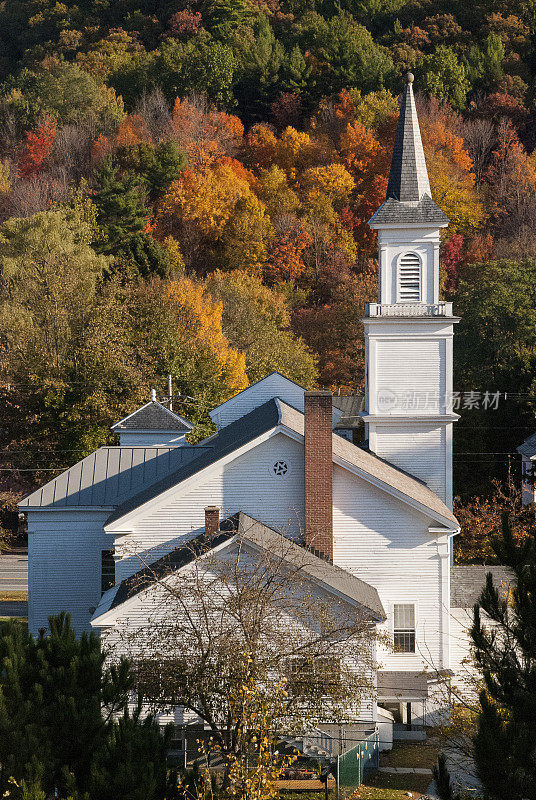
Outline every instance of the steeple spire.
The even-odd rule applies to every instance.
[[[406,83],[402,98],[386,197],[403,202],[420,202],[426,194],[431,198],[431,193],[419,126],[412,84],[415,77],[409,72],[406,77]]]
[[[448,219],[444,213],[435,203],[432,198],[412,86],[414,76],[409,72],[406,77],[406,84],[400,104],[400,112],[385,202],[368,222],[371,228],[416,226],[436,228],[447,227]]]

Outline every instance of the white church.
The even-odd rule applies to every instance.
[[[459,605],[451,607],[451,578],[462,580],[452,567],[452,539],[460,530],[452,509],[452,429],[457,417],[451,408],[454,323],[452,306],[439,298],[440,229],[449,225],[446,216],[432,200],[410,76],[402,97],[386,200],[368,223],[379,233],[379,302],[369,304],[364,321],[366,348],[365,442],[357,446],[334,430],[342,416],[328,391],[309,392],[275,372],[209,412],[218,432],[197,446],[186,443],[192,425],[152,397],[147,404],[112,426],[119,439],[117,446],[102,447],[23,500],[19,508],[27,514],[29,541],[29,628],[33,634],[46,627],[48,616],[67,610],[78,632],[94,629],[105,635],[136,618],[153,589],[132,579],[144,568],[200,536],[214,536],[220,547],[233,540],[220,535],[223,520],[233,516],[256,531],[258,543],[282,534],[301,542],[322,566],[310,580],[364,608],[371,622],[392,641],[378,651],[375,686],[361,721],[369,725],[391,719],[403,724],[432,722],[439,676],[455,679],[469,648]],[[484,572],[474,573],[475,586],[484,582]]]

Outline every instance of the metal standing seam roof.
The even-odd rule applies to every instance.
[[[135,447],[118,446],[100,448],[19,502],[19,508],[41,507],[39,508],[113,507],[119,505],[168,474],[173,473],[186,463],[197,458],[207,448],[189,447]]]
[[[241,512],[220,522],[220,531],[211,536],[202,533],[123,581],[115,588],[111,602],[106,598],[103,603],[104,608],[95,616],[115,608],[147,589],[157,581],[173,573],[236,536],[260,549],[270,553],[299,568],[300,572],[321,583],[370,611],[377,621],[384,620],[386,615],[376,589],[372,586],[339,567],[328,562],[260,522]]]
[[[117,432],[126,431],[178,431],[187,432],[193,429],[193,424],[166,408],[157,401],[151,401],[112,426],[112,430]]]
[[[206,442],[211,444],[194,461],[188,462],[120,505],[107,520],[107,525],[115,521],[188,478],[261,435],[276,427],[279,421],[279,410],[276,400],[270,400],[243,417],[223,428]]]
[[[530,436],[517,448],[517,452],[529,458],[533,458],[536,454],[536,433]]]
[[[498,565],[456,565],[451,567],[451,608],[460,608],[471,609],[478,601],[486,582],[486,575],[491,572],[494,584],[500,595],[505,596],[515,583],[512,572],[509,568]]]

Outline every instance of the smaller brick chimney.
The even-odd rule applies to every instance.
[[[204,509],[205,515],[205,533],[207,536],[211,536],[218,532],[220,527],[220,508],[216,506],[209,506]]]
[[[305,392],[304,403],[304,450],[305,522],[305,541],[307,546],[332,562],[333,556],[333,477],[332,454],[332,393],[328,391]]]

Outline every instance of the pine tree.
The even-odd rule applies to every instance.
[[[507,596],[494,585],[492,575],[488,574],[479,602],[475,607],[474,622],[471,632],[477,663],[482,671],[485,687],[480,696],[480,710],[477,735],[474,744],[475,758],[479,774],[489,800],[536,800],[536,537],[535,532],[523,543],[515,543],[509,518],[504,516],[502,538],[493,544],[500,561],[511,569],[515,587]],[[487,614],[486,625],[481,618],[481,610]]]
[[[155,800],[164,796],[166,775],[165,758],[166,742],[152,718],[141,719],[139,709],[132,717],[128,713],[128,703],[133,682],[128,662],[124,660],[107,668],[99,639],[93,632],[76,638],[68,613],[49,618],[49,633],[33,638],[17,621],[0,626],[0,792],[9,789],[27,800],[38,800],[54,791],[59,798],[114,800],[119,797],[132,800]],[[123,714],[118,723],[112,718],[117,714]]]
[[[96,173],[97,186],[93,199],[97,208],[97,221],[104,234],[105,238],[99,249],[106,253],[114,255],[126,242],[143,231],[150,216],[150,212],[146,204],[144,186],[134,174],[128,171],[121,173],[109,157]]]

